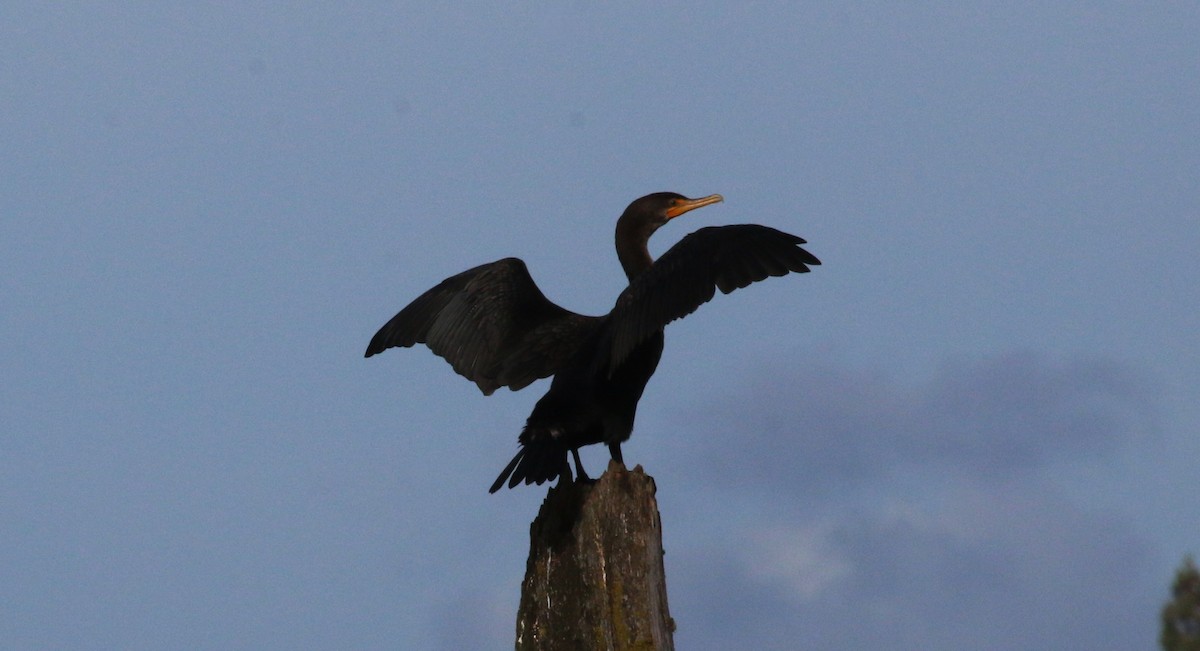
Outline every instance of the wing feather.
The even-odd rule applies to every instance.
[[[392,347],[409,347],[422,342],[450,363],[454,370],[475,383],[486,396],[503,386],[516,390],[558,371],[599,324],[600,319],[571,312],[548,300],[533,281],[524,262],[516,258],[506,258],[468,270],[446,279],[420,296],[389,320],[373,337],[365,353],[369,357]]]
[[[801,247],[806,241],[800,237],[759,225],[732,225],[703,228],[686,236],[658,259],[650,269],[638,276],[618,298],[611,316],[611,353],[608,358],[610,374],[637,345],[672,321],[686,316],[714,297],[716,289],[728,293],[769,277],[810,271],[809,267],[821,264],[820,260]]]

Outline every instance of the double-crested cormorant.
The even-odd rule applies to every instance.
[[[567,310],[548,300],[534,283],[522,259],[506,258],[470,269],[445,280],[406,306],[376,333],[365,352],[366,358],[390,348],[424,343],[488,396],[502,385],[516,391],[539,379],[554,375],[549,391],[537,402],[519,437],[520,449],[489,490],[495,493],[507,480],[509,487],[572,477],[566,453],[572,453],[578,475],[586,479],[577,448],[594,443],[606,443],[614,460],[623,462],[620,446],[631,434],[638,402],[662,355],[664,326],[691,313],[713,297],[717,288],[725,294],[765,278],[807,271],[821,261],[799,246],[805,239],[760,225],[733,225],[703,228],[686,236],[655,262],[648,253],[647,240],[664,223],[691,210],[722,201],[720,194],[693,200],[672,192],[659,192],[634,200],[617,221],[615,237],[617,254],[629,281],[610,313],[601,317],[584,316]]]

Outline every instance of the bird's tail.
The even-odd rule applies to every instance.
[[[519,483],[540,485],[548,481],[552,481],[561,476],[570,482],[572,475],[567,456],[568,448],[549,436],[539,436],[530,432],[528,425],[521,436],[521,448],[500,474],[488,491],[494,494],[507,482],[509,488],[513,488]]]

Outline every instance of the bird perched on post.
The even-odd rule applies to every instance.
[[[623,463],[621,444],[631,436],[638,402],[659,361],[664,345],[663,327],[691,313],[713,297],[718,288],[725,294],[771,276],[807,271],[821,261],[800,246],[806,240],[762,225],[733,225],[703,228],[689,234],[654,262],[646,246],[653,232],[669,221],[692,210],[724,200],[716,194],[694,200],[672,192],[659,192],[633,200],[616,223],[615,240],[617,255],[629,281],[609,314],[599,317],[576,314],[548,300],[533,281],[522,259],[506,258],[464,271],[441,282],[401,310],[374,335],[364,355],[369,357],[387,349],[424,343],[488,396],[501,386],[517,391],[539,379],[554,375],[549,391],[537,402],[518,438],[520,448],[489,490],[494,493],[507,482],[509,486],[572,478],[567,453],[572,454],[579,478],[587,478],[577,452],[581,446],[604,442],[615,461]]]

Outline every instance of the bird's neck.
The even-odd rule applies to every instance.
[[[648,251],[647,242],[654,230],[643,223],[622,218],[616,225],[615,241],[618,258],[630,282],[653,265],[653,259]]]

